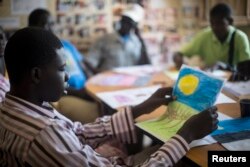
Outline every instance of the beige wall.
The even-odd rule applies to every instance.
[[[12,15],[11,12],[11,0],[2,0],[2,3],[0,5],[0,18],[9,17],[18,17],[20,20],[20,28],[27,26],[27,17],[29,16],[25,15]],[[56,4],[56,0],[47,0],[47,2],[48,10],[53,14],[55,14]]]

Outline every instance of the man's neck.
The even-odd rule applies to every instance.
[[[43,102],[38,99],[37,99],[33,97],[37,97],[33,94],[31,93],[27,93],[30,92],[26,90],[28,89],[21,89],[23,90],[13,88],[12,86],[9,92],[10,95],[20,98],[36,105],[41,106],[42,106]],[[22,91],[25,90],[27,91]]]
[[[227,32],[227,34],[221,38],[217,38],[220,42],[221,43],[223,44],[226,40],[229,34],[229,32]]]

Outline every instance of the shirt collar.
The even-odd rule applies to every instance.
[[[229,33],[224,43],[228,43],[229,45],[231,38],[231,37],[233,33],[235,30],[236,29],[232,26],[229,26]],[[219,42],[219,41],[213,32],[212,33],[212,40],[215,42]],[[212,32],[212,29],[211,30]]]
[[[25,100],[11,95],[7,93],[6,96],[5,100],[6,102],[11,101],[13,106],[19,108],[24,111],[28,110],[27,109],[32,111],[41,116],[45,116],[51,118],[55,118],[56,116],[54,109],[49,103],[45,102],[42,105],[42,107],[39,106],[29,102]]]

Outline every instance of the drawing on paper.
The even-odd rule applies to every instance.
[[[207,74],[201,71],[185,66],[181,69],[179,76],[175,85],[173,94],[177,97],[177,101],[179,101],[179,102],[187,105],[198,111],[202,111],[207,108],[212,106],[216,100],[217,97],[222,87],[224,82],[221,80],[214,77],[211,77]]]
[[[153,135],[160,140],[165,141],[172,137],[181,128],[185,121],[195,114],[206,109],[206,108],[211,107],[214,103],[223,85],[224,81],[211,76],[201,71],[192,68],[187,66],[183,66],[180,72],[177,80],[174,86],[173,95],[177,97],[177,100],[173,102],[168,105],[167,112],[158,119],[142,122],[137,124],[138,126]]]

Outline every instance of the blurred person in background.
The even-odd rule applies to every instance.
[[[89,50],[89,54],[86,58],[88,63],[96,70],[96,73],[112,69],[118,67],[130,66],[144,64],[148,64],[149,60],[145,49],[145,45],[140,34],[138,27],[138,23],[143,19],[144,15],[144,10],[142,6],[136,3],[129,5],[127,9],[123,11],[121,19],[117,25],[114,33],[107,34],[96,40]]]
[[[210,11],[210,26],[202,30],[193,38],[191,42],[184,46],[180,51],[175,53],[173,59],[178,70],[184,62],[183,56],[191,57],[195,55],[200,57],[204,64],[204,68],[218,68],[228,70],[233,70],[238,63],[250,59],[250,49],[249,42],[248,38],[246,34],[240,30],[235,28],[233,25],[232,11],[229,5],[223,3],[219,3],[214,6]]]

